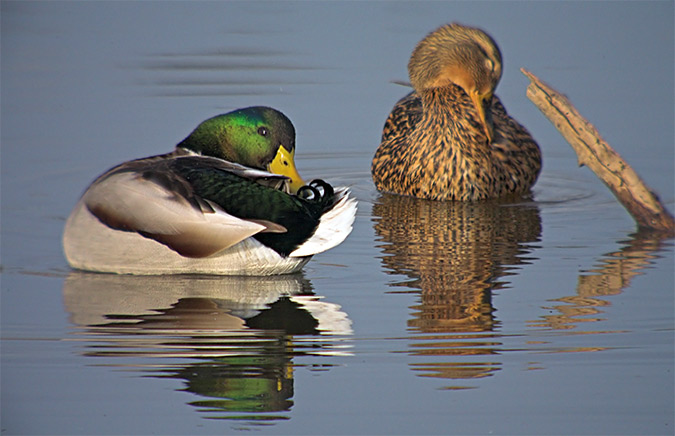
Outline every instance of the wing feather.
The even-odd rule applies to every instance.
[[[232,246],[257,233],[265,231],[280,231],[279,227],[273,227],[269,230],[265,223],[248,221],[229,215],[216,205],[204,199],[199,199],[199,207],[183,195],[178,195],[155,181],[145,178],[137,172],[121,171],[107,176],[90,187],[83,197],[86,206],[91,213],[107,226],[117,230],[137,232],[142,235],[166,245],[185,257],[207,257]]]

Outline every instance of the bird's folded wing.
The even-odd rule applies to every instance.
[[[162,243],[185,257],[207,257],[227,248],[257,233],[265,231],[279,232],[286,230],[277,225],[260,220],[255,222],[238,218],[228,214],[216,205],[203,199],[212,207],[208,208],[199,208],[179,194],[134,172],[121,172],[111,175],[91,186],[83,196],[83,200],[88,210],[104,224],[116,230],[135,232]]]

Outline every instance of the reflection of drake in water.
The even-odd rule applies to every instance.
[[[160,361],[142,370],[153,376],[185,380],[185,390],[204,397],[189,403],[214,417],[232,419],[263,420],[288,419],[271,413],[288,411],[293,403],[293,368],[299,365],[293,358],[314,355],[348,355],[348,346],[341,336],[352,334],[351,322],[338,305],[324,301],[313,293],[310,282],[300,275],[261,277],[169,276],[124,276],[75,272],[68,276],[64,285],[64,301],[73,323],[81,328],[76,334],[89,335],[84,354],[101,358],[156,358]],[[176,358],[187,359],[177,365]],[[243,413],[234,417],[230,412]]]
[[[413,344],[415,355],[474,356],[491,356],[497,354],[495,347],[500,343],[490,334],[478,334],[493,331],[495,324],[492,291],[506,286],[503,280],[517,266],[528,262],[527,253],[533,248],[530,244],[540,240],[541,224],[538,208],[531,204],[520,204],[439,202],[383,193],[373,206],[374,227],[383,255],[381,259],[384,267],[389,273],[405,275],[412,280],[390,284],[394,288],[419,290],[420,300],[408,325],[418,334],[432,334],[433,338],[422,335],[411,337],[423,342]],[[472,378],[485,376],[499,367],[498,362],[475,359],[468,361],[438,362],[414,367],[428,375],[447,378]]]

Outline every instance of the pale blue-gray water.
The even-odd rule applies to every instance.
[[[674,261],[672,241],[637,232],[634,222],[594,174],[578,165],[574,151],[524,94],[529,81],[519,71],[523,66],[566,95],[673,211],[674,207],[674,2],[1,2],[1,257],[1,434],[216,434],[252,431],[268,434],[674,434]],[[298,275],[260,279],[198,276],[131,277],[73,272],[63,257],[60,238],[66,217],[89,181],[109,167],[126,160],[171,151],[202,119],[249,105],[269,105],[285,112],[296,125],[299,173],[350,187],[360,202],[353,233],[341,246],[315,257]],[[544,168],[531,202],[506,206],[433,203],[378,194],[368,171],[389,109],[406,93],[407,61],[414,44],[435,27],[453,21],[482,27],[499,42],[506,67],[497,91],[508,111],[531,131],[543,150]]]

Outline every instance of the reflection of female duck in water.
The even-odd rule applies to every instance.
[[[383,253],[382,261],[386,269],[397,274],[404,274],[415,280],[407,285],[421,290],[421,300],[415,319],[409,323],[424,332],[465,330],[472,331],[491,330],[493,324],[491,291],[504,285],[498,280],[507,274],[510,267],[526,262],[523,256],[529,251],[527,243],[538,241],[541,231],[541,225],[538,208],[531,205],[506,205],[488,202],[474,203],[443,203],[402,196],[383,194],[374,206],[375,231],[380,240]]]

